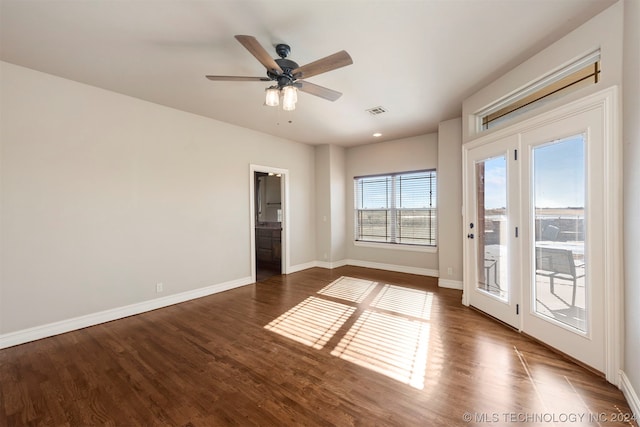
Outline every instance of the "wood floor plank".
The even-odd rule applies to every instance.
[[[158,310],[10,348],[0,351],[0,425],[107,426],[281,426],[288,425],[333,426],[377,425],[392,426],[438,425],[456,426],[481,425],[498,416],[497,425],[521,425],[508,417],[554,415],[553,422],[531,419],[525,425],[626,426],[638,424],[593,419],[593,414],[632,414],[620,391],[600,377],[562,357],[547,348],[461,304],[459,291],[438,288],[436,278],[355,267],[343,267],[332,270],[314,268]],[[359,304],[348,298],[359,295],[359,290],[343,286],[338,293],[319,292],[344,277],[374,282]],[[314,347],[303,344],[299,335],[325,337]],[[557,418],[571,414],[584,417],[571,423]],[[265,327],[278,320],[280,329]],[[463,418],[471,413],[471,423]]]

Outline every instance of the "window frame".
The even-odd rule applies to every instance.
[[[436,252],[438,243],[437,222],[438,218],[437,199],[437,168],[426,169],[378,174],[353,176],[354,188],[354,232],[353,237],[355,246],[382,248],[428,252]],[[396,206],[402,195],[396,193],[397,180],[407,176],[427,172],[429,181],[429,194],[427,195],[428,207],[424,208],[404,208]],[[424,210],[428,212],[426,219],[429,223],[426,227],[431,230],[426,233],[427,243],[401,242],[397,236],[400,228],[396,221],[401,213],[409,210]],[[363,211],[386,211],[390,219],[386,221],[386,225],[389,229],[385,231],[385,241],[364,239],[361,232],[362,225],[359,219]],[[383,195],[386,200],[387,206],[379,209],[363,208],[362,201],[357,199],[362,196],[362,179],[380,178],[386,181],[386,188]]]
[[[493,130],[527,112],[542,106],[546,103],[565,96],[570,93],[597,83],[601,80],[601,50],[599,48],[570,63],[552,71],[529,84],[498,100],[474,114],[476,130],[478,134]]]

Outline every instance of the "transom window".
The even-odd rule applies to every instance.
[[[569,93],[590,85],[598,83],[601,71],[600,62],[600,50],[598,49],[566,66],[560,68],[539,79],[531,84],[500,100],[476,114],[481,131],[488,130],[517,116],[558,98],[565,96]]]
[[[437,217],[436,212],[436,170],[431,170],[418,171],[370,176],[354,177],[355,210],[355,241],[428,246],[436,246]]]

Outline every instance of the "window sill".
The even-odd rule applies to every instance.
[[[437,253],[437,246],[422,246],[416,245],[394,244],[378,242],[353,241],[354,246],[393,250],[409,251],[418,252],[433,253]]]

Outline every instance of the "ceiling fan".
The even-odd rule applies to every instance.
[[[255,37],[247,35],[236,35],[235,37],[267,70],[266,77],[230,76],[220,76],[206,75],[207,79],[215,81],[272,81],[276,84],[266,89],[266,105],[277,106],[281,95],[283,99],[283,110],[294,110],[297,99],[297,89],[310,94],[332,101],[338,100],[342,93],[300,79],[310,77],[352,64],[352,57],[344,50],[302,66],[287,58],[291,50],[289,45],[283,44],[276,45],[276,53],[280,58],[274,60],[260,44]]]

